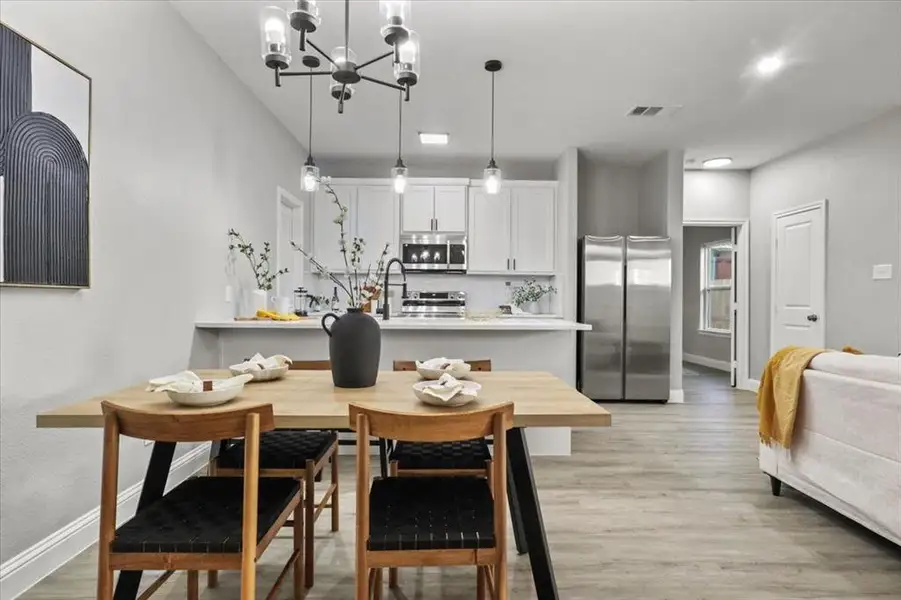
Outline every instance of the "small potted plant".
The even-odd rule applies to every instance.
[[[270,263],[271,255],[271,244],[267,241],[263,243],[263,249],[258,256],[253,244],[245,240],[241,234],[234,229],[229,229],[228,234],[230,251],[236,250],[247,258],[256,282],[256,289],[250,292],[245,311],[255,315],[257,311],[267,309],[268,292],[272,291],[274,282],[280,276],[289,272],[287,268],[282,269],[272,272]]]
[[[304,256],[319,275],[330,281],[347,296],[347,311],[342,317],[331,312],[322,317],[322,327],[329,337],[329,350],[333,380],[336,387],[353,388],[369,387],[375,385],[380,357],[380,327],[377,321],[363,310],[381,295],[389,244],[385,244],[374,268],[371,263],[363,270],[362,263],[366,243],[363,238],[355,237],[348,243],[345,226],[348,210],[341,201],[325,177],[320,183],[339,211],[333,222],[339,226],[339,237],[338,242],[345,268],[342,276],[332,272],[309,253],[292,241],[292,247]],[[335,320],[329,325],[329,319]]]
[[[514,288],[512,295],[512,300],[513,304],[525,312],[536,314],[540,314],[539,302],[543,297],[557,292],[556,288],[550,285],[545,285],[539,284],[534,278],[525,280],[521,286]]]

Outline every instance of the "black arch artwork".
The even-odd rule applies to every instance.
[[[5,26],[0,26],[0,162],[0,200],[2,204],[2,283],[16,285],[42,285],[84,287],[89,286],[89,163],[85,150],[70,127],[57,116],[32,110],[32,60],[33,44]]]

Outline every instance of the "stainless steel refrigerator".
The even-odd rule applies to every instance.
[[[593,400],[667,401],[669,396],[670,366],[671,256],[670,238],[664,237],[614,236],[606,237],[585,236],[579,242],[579,283],[578,312],[580,321],[592,325],[593,330],[579,333],[577,344],[577,380],[579,390]]]

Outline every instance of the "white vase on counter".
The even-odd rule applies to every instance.
[[[267,310],[268,295],[265,290],[256,289],[254,290],[245,290],[243,294],[243,307],[241,311],[241,316],[246,317],[254,317],[258,310]]]
[[[523,304],[520,308],[525,312],[532,314],[540,314],[540,301],[534,301],[532,302],[527,302]]]

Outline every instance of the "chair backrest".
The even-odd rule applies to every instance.
[[[492,369],[491,359],[481,359],[477,360],[465,360],[471,366],[471,370],[484,372],[493,370]],[[416,366],[415,361],[401,360],[395,360],[393,363],[393,371],[416,371]]]
[[[260,432],[275,429],[272,405],[263,405],[232,410],[199,410],[188,413],[152,413],[133,409],[104,401],[102,407],[104,418],[104,438],[101,491],[100,532],[101,552],[107,553],[115,535],[117,502],[120,434],[160,442],[188,442],[211,441],[243,436],[245,440],[245,471],[243,497],[243,515],[242,542],[245,555],[249,552],[251,561],[255,556],[257,541],[257,518],[247,519],[246,515],[257,515],[258,495]]]
[[[260,431],[269,431],[275,428],[272,405],[261,405],[233,410],[211,409],[200,409],[189,412],[169,413],[156,413],[141,411],[104,401],[101,406],[104,415],[113,414],[116,418],[119,433],[130,437],[163,442],[195,442],[214,441],[245,436],[248,416],[253,414],[258,416]]]
[[[369,538],[369,482],[371,475],[369,448],[369,435],[407,441],[458,441],[494,435],[494,447],[491,489],[494,496],[494,526],[497,551],[503,554],[506,550],[506,433],[513,425],[513,403],[506,403],[480,409],[465,411],[456,410],[413,414],[384,411],[352,403],[349,405],[351,429],[355,430],[357,435],[357,547],[364,547]]]
[[[314,370],[318,371],[323,370],[331,370],[330,360],[293,360],[289,367],[289,370]]]

